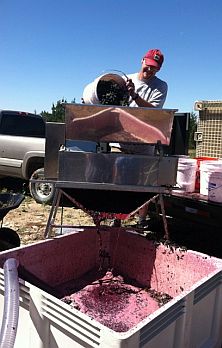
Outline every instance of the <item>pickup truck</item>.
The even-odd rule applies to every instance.
[[[44,168],[45,146],[45,123],[43,119],[40,115],[25,112],[6,110],[0,110],[0,177],[16,177],[24,180],[37,179],[44,179]],[[50,183],[42,183],[41,180],[35,182],[29,182],[29,187],[30,193],[37,203],[50,203],[52,199],[54,191],[54,186]]]

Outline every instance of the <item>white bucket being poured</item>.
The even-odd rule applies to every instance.
[[[177,178],[177,186],[179,187],[180,191],[190,192],[194,192],[195,190],[196,171],[197,169],[197,160],[184,157],[180,157],[178,161]]]
[[[222,201],[222,187],[220,190],[219,186],[222,185],[222,162],[221,160],[218,160],[214,161],[205,161],[200,163],[200,194],[208,196],[208,199],[212,200],[219,199],[219,201]],[[215,192],[213,193],[214,190],[212,190],[213,186],[215,188]],[[216,188],[219,189],[216,194]]]
[[[98,93],[98,85],[100,81],[112,81],[119,85],[124,91],[126,88],[126,83],[124,79],[120,75],[111,73],[107,73],[109,74],[104,74],[98,77],[92,82],[87,85],[84,89],[83,93],[83,97],[84,103],[89,104],[100,104],[101,101],[100,100],[97,91]]]

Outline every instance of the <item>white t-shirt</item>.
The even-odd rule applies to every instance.
[[[156,108],[162,108],[166,98],[167,94],[168,87],[166,82],[154,76],[147,81],[139,80],[137,73],[127,75],[129,79],[131,79],[135,86],[135,92],[139,94],[140,97],[149,102]],[[147,144],[128,144],[118,143],[118,147],[122,150],[121,151],[129,154],[154,155],[155,149],[155,145]],[[135,101],[131,100],[129,107],[138,107]],[[113,146],[112,143],[109,145]],[[116,146],[117,144],[113,145]]]
[[[131,79],[135,86],[135,92],[139,94],[139,96],[148,102],[150,102],[153,106],[158,108],[162,108],[166,98],[167,94],[168,87],[166,82],[162,80],[155,76],[154,76],[147,81],[141,80],[139,80],[138,76],[140,75],[137,73],[133,73],[135,74],[131,74],[127,75],[129,79]],[[131,100],[130,106],[134,107],[138,107],[138,106],[135,101]]]

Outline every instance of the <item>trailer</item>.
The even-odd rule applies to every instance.
[[[202,195],[198,193],[191,193],[185,192],[177,193],[179,192],[168,195],[164,195],[164,202],[166,214],[172,217],[191,221],[198,223],[205,224],[212,227],[222,227],[221,210],[222,212],[222,203],[213,202],[209,201],[207,197]]]
[[[208,226],[221,228],[222,224],[221,214],[222,202],[221,198],[212,200],[208,197],[208,193],[206,190],[202,195],[199,184],[200,178],[199,168],[197,170],[197,184],[193,192],[179,191],[175,192],[173,191],[171,195],[164,195],[165,208],[168,215],[178,218],[204,224]],[[196,143],[196,157],[197,161],[206,161],[220,159],[222,158],[222,101],[211,101],[196,101],[194,107],[198,114],[197,130],[194,135],[194,139]],[[188,148],[185,146],[180,148],[178,154],[181,155],[188,155]],[[218,180],[216,189],[220,191],[220,174]],[[220,168],[215,170],[222,172]],[[182,143],[187,144],[187,140]]]

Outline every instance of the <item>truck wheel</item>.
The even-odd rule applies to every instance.
[[[20,239],[18,234],[17,233],[17,232],[10,228],[3,227],[1,228],[0,229],[0,251],[8,250],[9,249],[20,246]]]
[[[44,180],[44,168],[40,168],[35,171],[32,175],[30,179],[38,180],[38,182],[29,182],[29,190],[31,195],[37,203],[44,204],[50,204],[52,201],[55,189],[53,183],[41,182],[41,180]]]

